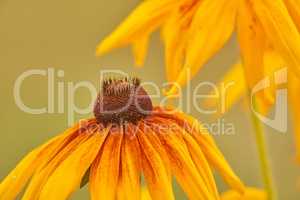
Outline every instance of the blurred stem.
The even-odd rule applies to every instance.
[[[272,175],[272,170],[270,166],[267,150],[263,125],[262,125],[260,120],[257,117],[253,111],[251,111],[251,115],[253,124],[255,131],[255,136],[257,148],[259,156],[261,170],[263,178],[264,185],[267,195],[267,199],[270,200],[277,200],[276,196],[274,186]],[[255,97],[253,100],[253,108],[257,111],[259,111],[259,105],[258,107]]]

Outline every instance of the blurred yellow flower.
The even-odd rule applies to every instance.
[[[244,193],[244,185],[234,173],[211,137],[197,120],[181,112],[168,108],[152,107],[151,99],[140,85],[139,79],[110,79],[104,82],[102,90],[97,99],[94,110],[95,118],[83,121],[41,146],[29,153],[1,183],[0,188],[0,200],[14,200],[28,183],[22,200],[67,200],[73,192],[78,189],[86,173],[89,177],[91,200],[97,200],[101,199],[110,200],[120,199],[137,200],[141,199],[141,174],[143,173],[152,199],[174,200],[172,185],[172,176],[175,176],[179,184],[190,199],[201,200],[219,200],[219,195],[212,171],[213,168],[217,170],[232,189],[240,193]],[[114,110],[130,103],[126,109]],[[142,94],[142,98],[135,94]]]
[[[221,195],[221,200],[267,200],[267,198],[266,194],[263,190],[255,188],[248,187],[243,195],[241,195],[237,193],[234,191],[230,191],[226,192]]]
[[[263,65],[264,55],[270,51],[276,51],[280,56],[297,75],[300,75],[300,0],[145,0],[140,4],[116,30],[102,41],[97,48],[97,55],[101,55],[113,49],[127,45],[132,44],[136,62],[140,66],[145,58],[149,35],[158,28],[161,28],[162,38],[165,45],[165,50],[166,72],[168,81],[174,81],[183,86],[189,79],[188,73],[193,77],[205,63],[221,49],[231,36],[235,29],[237,33],[241,51],[242,61],[246,76],[247,84],[251,89],[267,72]],[[169,94],[175,93],[177,87],[170,88]]]

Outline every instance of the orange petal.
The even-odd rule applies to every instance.
[[[197,168],[199,173],[203,178],[211,194],[212,193],[215,197],[215,199],[219,199],[219,194],[217,188],[212,171],[206,158],[202,151],[200,146],[199,145],[189,133],[182,129],[183,128],[178,127],[178,129],[182,134],[182,136],[190,153],[191,157],[195,164]]]
[[[91,136],[88,134],[80,134],[68,144],[61,150],[60,150],[54,158],[50,158],[47,160],[47,164],[46,166],[42,166],[38,168],[30,182],[29,186],[27,188],[22,200],[38,200],[40,196],[40,194],[44,186],[52,174],[63,161],[83,142],[89,138]]]
[[[218,170],[221,174],[224,179],[232,188],[237,190],[238,192],[243,193],[244,191],[244,186],[238,177],[234,173],[221,152],[218,148],[210,134],[202,124],[197,120],[191,116],[185,114],[181,112],[173,112],[173,114],[168,117],[172,119],[175,119],[180,126],[185,128],[185,130],[191,134],[200,146],[210,165]]]
[[[167,164],[168,160],[166,156],[163,148],[157,137],[154,133],[149,130],[146,132],[142,131],[144,126],[137,134],[143,156],[142,157],[142,164],[143,172],[150,192],[151,198],[156,199],[175,200],[173,193],[172,186],[171,177],[169,173],[169,165]]]
[[[118,194],[120,194],[120,197],[118,197],[118,200],[140,200],[141,194],[140,190],[141,188],[141,181],[140,183],[141,177],[141,155],[139,147],[139,144],[136,137],[132,135],[126,133],[126,134],[123,141],[121,152],[121,165],[123,165],[119,168],[121,169],[120,177],[119,181]]]
[[[65,159],[52,174],[43,188],[39,200],[47,200],[51,199],[56,200],[64,200],[70,197],[70,196],[75,190],[79,188],[81,180],[85,173],[88,169],[94,160],[98,153],[104,141],[109,130],[109,128],[101,132],[92,133],[91,137],[80,145],[80,146]]]
[[[63,134],[62,134],[52,139],[45,144],[37,148],[28,154],[16,167],[2,182],[0,186],[0,199],[11,200],[16,198],[16,197],[21,191],[35,171],[39,167],[44,166],[46,162],[54,156],[64,145],[67,142],[72,138],[79,126],[75,126],[65,131]]]
[[[90,187],[91,199],[94,200],[104,199],[107,200],[115,200],[117,191],[117,187],[119,178],[120,158],[121,147],[122,143],[123,134],[119,128],[114,127],[109,134],[96,160],[93,164],[91,168],[90,177]]]
[[[193,161],[190,155],[189,151],[180,135],[172,129],[168,132],[161,130],[156,132],[165,148],[168,154],[168,156],[172,164],[171,167],[172,171],[179,183],[190,199],[201,199],[205,200],[212,199],[216,199],[211,192],[210,194],[208,187],[210,187],[205,182],[203,177],[199,174],[198,170]]]

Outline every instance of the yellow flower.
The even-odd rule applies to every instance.
[[[139,79],[111,79],[104,81],[102,91],[98,96],[94,109],[95,118],[84,120],[48,142],[29,153],[1,183],[0,188],[0,200],[14,200],[24,187],[28,184],[22,199],[27,200],[61,200],[68,199],[73,192],[78,189],[85,175],[89,176],[89,187],[92,200],[104,199],[109,200],[121,199],[134,200],[141,199],[141,173],[144,176],[152,199],[175,199],[172,189],[172,177],[175,176],[179,184],[190,199],[201,200],[210,200],[219,199],[219,195],[213,175],[212,169],[216,169],[232,189],[240,193],[244,192],[244,186],[231,169],[212,138],[195,118],[170,108],[152,107],[151,99],[140,85]]]
[[[246,76],[247,84],[251,88],[267,73],[263,65],[263,61],[266,53],[270,51],[274,51],[279,54],[293,71],[299,76],[300,74],[300,0],[146,0],[141,3],[115,31],[101,42],[97,49],[97,55],[101,55],[113,49],[127,45],[132,44],[137,65],[142,65],[146,52],[149,34],[161,27],[162,37],[165,47],[166,72],[168,81],[174,81],[181,85],[185,85],[189,78],[188,73],[191,73],[191,79],[207,61],[221,49],[231,36],[234,30],[236,30],[240,46],[243,65]],[[168,94],[175,94],[178,87],[173,86],[170,90]]]
[[[267,198],[266,194],[263,190],[255,188],[248,187],[247,189],[246,187],[245,193],[242,195],[239,194],[234,191],[230,191],[226,192],[221,195],[221,200],[267,200]]]

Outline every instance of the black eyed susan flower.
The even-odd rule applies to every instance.
[[[94,109],[95,118],[82,121],[46,143],[30,152],[0,184],[0,200],[13,200],[26,186],[22,200],[63,200],[69,198],[72,193],[80,187],[84,177],[88,176],[90,195],[92,200],[104,199],[109,200],[122,199],[133,200],[142,198],[142,191],[141,176],[144,176],[151,199],[175,199],[172,189],[172,177],[174,176],[189,198],[197,200],[219,199],[219,194],[211,169],[216,169],[232,189],[243,194],[244,187],[240,180],[233,172],[212,138],[205,130],[197,120],[183,113],[170,108],[153,107],[150,99],[145,90],[141,87],[138,79],[123,78],[125,79],[111,79],[104,81],[102,90],[97,99]]]

